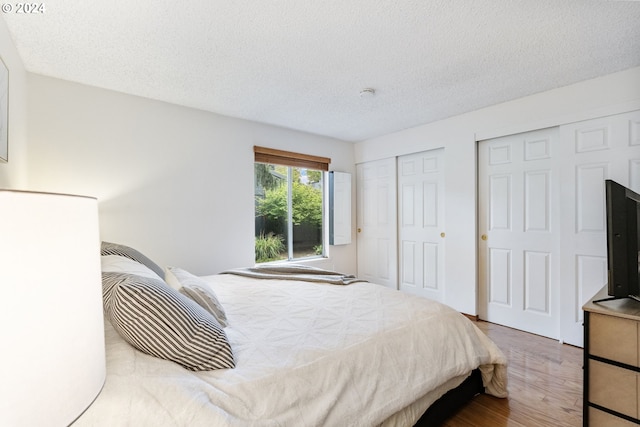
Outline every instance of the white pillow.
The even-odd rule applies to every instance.
[[[103,272],[109,272],[131,274],[153,279],[162,280],[157,274],[145,265],[126,257],[117,255],[103,255],[101,258],[101,268]]]
[[[192,274],[185,270],[175,267],[167,267],[165,270],[165,280],[170,286],[191,299],[215,317],[222,327],[228,326],[228,323],[225,310],[219,301],[215,293],[209,286],[207,282],[199,277]]]
[[[179,291],[182,286],[182,284],[174,272],[174,269],[177,273],[178,268],[176,267],[167,267],[163,270],[165,270],[165,274],[164,279],[167,284],[174,289],[178,291]]]

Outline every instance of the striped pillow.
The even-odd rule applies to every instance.
[[[101,268],[102,272],[113,272],[131,274],[144,277],[153,278],[158,280],[162,280],[158,275],[145,265],[126,257],[115,255],[105,255],[101,257]]]
[[[194,302],[172,289],[160,280],[123,273],[103,272],[102,277],[105,315],[123,338],[137,349],[150,355],[175,362],[192,371],[198,371],[231,368],[236,366],[231,348],[224,331],[215,318]]]
[[[160,277],[163,277],[163,269],[143,254],[132,248],[124,245],[102,241],[101,244],[101,256],[112,255],[116,255],[125,257],[140,263],[146,266],[153,271]]]
[[[168,284],[175,289],[179,289],[179,292],[193,300],[210,313],[215,316],[219,323],[225,328],[228,324],[226,313],[222,305],[217,298],[215,293],[204,280],[180,268],[174,267],[166,267],[165,279]]]

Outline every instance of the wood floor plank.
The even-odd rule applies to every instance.
[[[493,340],[504,353],[508,360],[508,382],[509,398],[501,399],[486,395],[479,395],[442,425],[446,427],[577,427],[582,425],[583,355],[582,349],[550,339],[482,321],[476,321],[476,325]]]

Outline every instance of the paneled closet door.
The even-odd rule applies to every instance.
[[[607,276],[605,198],[604,179],[612,179],[640,193],[640,111],[628,113],[560,126],[563,153],[562,188],[562,204],[561,251],[562,255],[561,272],[562,282],[561,341],[578,346],[583,346],[583,318],[582,305],[606,284]]]
[[[498,138],[479,142],[478,150],[479,222],[479,300],[478,309],[480,318],[485,320],[556,339],[559,334],[559,315],[558,311],[559,291],[559,245],[553,234],[559,230],[559,215],[560,185],[558,169],[558,128],[552,128]]]
[[[357,165],[357,252],[358,276],[371,282],[383,285],[393,289],[397,289],[397,252],[396,169],[396,158],[390,158]]]
[[[399,290],[439,301],[444,301],[444,267],[445,223],[444,212],[444,149],[437,149],[398,157],[398,202],[399,212],[398,217],[399,239]]]

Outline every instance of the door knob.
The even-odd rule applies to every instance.
[[[361,228],[357,228],[357,232],[360,233],[361,233],[362,229]]]
[[[484,234],[481,236],[481,240],[486,241],[488,238],[489,237],[485,234]]]

